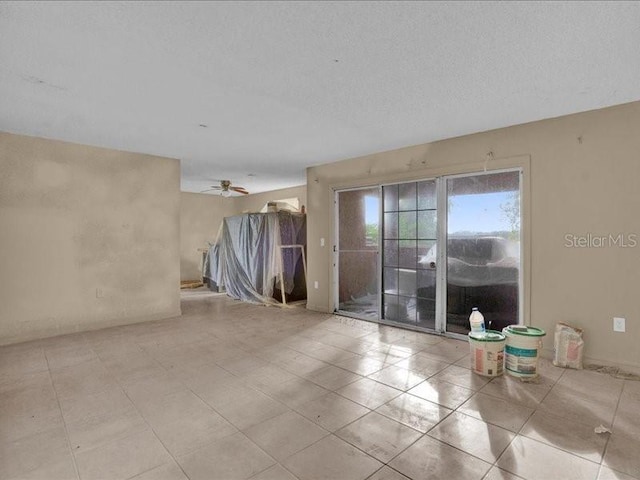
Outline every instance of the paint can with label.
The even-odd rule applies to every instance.
[[[477,374],[489,377],[495,377],[503,374],[505,339],[505,335],[497,331],[489,330],[483,333],[478,333],[470,332],[469,335],[471,369]]]
[[[511,325],[504,328],[502,331],[506,338],[505,355],[505,368],[510,375],[518,377],[534,377],[538,375],[537,370],[537,366],[539,354],[542,348],[542,338],[546,335],[545,331],[540,328],[520,325]]]

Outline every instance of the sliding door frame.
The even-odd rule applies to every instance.
[[[382,186],[427,180],[436,180],[438,184],[438,205],[446,204],[446,182],[438,180],[445,177],[471,176],[509,171],[520,171],[520,250],[519,291],[519,324],[530,324],[531,314],[531,245],[530,240],[531,232],[531,186],[531,156],[526,154],[496,159],[490,151],[485,160],[471,163],[434,167],[418,172],[396,172],[382,176],[371,175],[363,182],[356,179],[336,181],[330,184],[332,208],[334,213],[331,225],[335,249],[331,257],[333,265],[330,269],[332,280],[332,311],[341,315],[355,317],[348,312],[338,311],[339,300],[338,289],[339,278],[338,273],[338,209],[337,194],[342,191],[357,190],[378,187],[382,203]],[[378,320],[373,321],[375,323],[400,327],[405,329],[442,335],[455,338],[463,338],[463,335],[445,331],[443,327],[446,323],[446,272],[441,268],[437,274],[437,282],[443,283],[444,289],[437,284],[436,321],[436,331],[382,319],[382,220],[383,210],[381,202],[380,206],[377,280],[378,288]],[[446,262],[446,224],[447,209],[438,212],[438,244],[445,246],[438,249],[438,263]],[[370,317],[361,320],[372,321]],[[440,226],[441,221],[445,226]]]
[[[382,316],[381,305],[382,275],[382,267],[380,263],[381,255],[381,246],[382,234],[381,230],[382,220],[382,209],[381,205],[382,185],[369,185],[347,188],[334,189],[333,193],[334,209],[334,233],[332,258],[333,266],[333,283],[332,287],[334,300],[333,305],[333,311],[338,314],[345,316],[367,321],[373,321],[378,322]],[[374,189],[378,190],[379,205],[378,212],[378,226],[377,255],[376,282],[377,288],[376,293],[378,298],[377,305],[377,321],[370,318],[340,309],[340,299],[339,295],[340,279],[339,271],[340,253],[339,202],[339,194],[344,192],[366,190]]]
[[[440,283],[436,285],[438,300],[435,307],[441,311],[436,314],[436,329],[440,325],[440,332],[454,338],[466,339],[466,335],[447,331],[447,272],[448,268],[447,251],[449,206],[448,199],[448,181],[460,178],[465,178],[504,173],[519,172],[518,183],[520,223],[519,240],[518,296],[518,324],[524,324],[524,307],[525,299],[523,271],[525,267],[525,257],[523,229],[524,225],[523,199],[524,193],[524,169],[520,167],[509,168],[449,175],[438,176],[438,202],[445,207],[442,213],[438,210],[438,221],[442,217],[443,224],[438,223],[438,247],[437,251],[438,265],[445,265],[438,273],[438,279]]]

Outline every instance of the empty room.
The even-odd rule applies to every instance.
[[[640,480],[640,194],[640,2],[346,1],[0,1],[0,480]]]

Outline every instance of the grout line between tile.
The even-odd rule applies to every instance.
[[[75,454],[72,449],[67,424],[63,414],[57,390],[53,381],[51,373],[51,369],[49,365],[49,360],[45,349],[43,349],[44,356],[47,363],[48,375],[50,383],[55,395],[56,401],[62,420],[65,432],[65,436],[67,445],[73,464],[76,477],[80,480],[80,475],[75,456]]]

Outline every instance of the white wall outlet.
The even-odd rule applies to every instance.
[[[323,247],[325,246],[325,240],[324,238],[320,238],[320,246]]]
[[[319,283],[318,281],[314,281],[314,288],[317,289],[319,288]]]
[[[618,317],[614,317],[613,320],[613,328],[614,332],[625,332],[626,322],[625,318]]]
[[[104,294],[103,295],[103,290],[100,288],[96,288],[96,298],[103,298]]]

